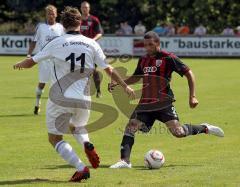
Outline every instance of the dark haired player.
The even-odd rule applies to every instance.
[[[125,130],[121,145],[121,159],[115,164],[109,167],[112,168],[131,168],[130,157],[131,150],[134,143],[134,136],[136,131],[139,130],[145,132],[149,132],[156,119],[164,123],[165,123],[170,132],[176,137],[180,138],[192,135],[196,135],[202,133],[215,135],[221,137],[225,135],[221,128],[205,123],[198,125],[194,125],[188,124],[180,125],[179,119],[174,106],[173,107],[174,96],[170,86],[171,76],[174,71],[181,76],[185,76],[187,78],[189,89],[189,104],[191,108],[195,108],[198,104],[195,91],[195,79],[193,73],[188,66],[181,62],[181,60],[171,53],[169,53],[160,49],[160,38],[155,32],[151,31],[144,34],[144,44],[147,54],[140,58],[134,74],[125,80],[126,84],[133,84],[137,82],[141,79],[143,80],[142,96],[125,129]],[[109,86],[109,91],[112,91],[116,83],[111,83]]]
[[[81,10],[82,16],[80,30],[81,34],[82,34],[87,37],[91,38],[96,41],[102,37],[102,30],[100,22],[98,18],[97,17],[90,14],[90,4],[86,1],[85,1],[81,3]],[[101,81],[99,73],[95,67],[95,69],[93,75],[93,77],[97,93],[96,92],[96,96],[97,98],[101,97],[101,91],[100,87]]]
[[[51,59],[54,66],[54,71],[51,72],[51,90],[56,85],[57,89],[53,95],[56,97],[54,102],[51,96],[48,100],[46,114],[46,119],[48,131],[48,139],[50,143],[55,149],[58,154],[70,165],[74,166],[77,170],[70,180],[73,182],[79,182],[84,179],[88,179],[90,176],[89,168],[83,163],[69,143],[63,140],[63,135],[66,133],[60,130],[58,126],[64,126],[71,131],[72,134],[79,144],[84,144],[85,152],[93,168],[97,168],[100,162],[99,158],[92,143],[90,143],[86,127],[90,114],[90,108],[88,106],[91,101],[91,97],[89,95],[89,80],[91,73],[95,68],[95,63],[123,87],[125,92],[130,96],[134,96],[134,92],[121,78],[106,61],[106,58],[102,50],[97,42],[80,34],[80,25],[81,15],[77,8],[66,7],[65,8],[61,15],[61,21],[67,33],[58,37],[49,42],[41,51],[31,58],[28,58],[14,65],[14,69],[30,68],[44,60]],[[69,100],[75,99],[75,102],[83,102],[83,107],[74,107],[65,102],[65,105],[60,104],[64,102],[65,98]],[[64,114],[71,114],[67,116]],[[65,87],[67,89],[61,89]],[[75,129],[80,129],[79,131]]]

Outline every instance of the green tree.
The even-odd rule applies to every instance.
[[[105,33],[113,33],[116,31],[117,27],[121,21],[128,21],[130,25],[135,26],[140,19],[146,26],[149,31],[158,23],[171,22],[178,26],[183,23],[189,25],[192,30],[201,23],[206,26],[209,34],[218,34],[228,25],[232,26],[233,28],[240,25],[239,20],[240,5],[239,0],[180,0],[127,0],[90,0],[91,8],[91,12],[95,15],[99,17],[102,23]],[[67,5],[75,6],[79,8],[81,3],[84,0],[40,0],[36,1],[28,0],[0,0],[0,19],[1,27],[8,22],[14,22],[18,31],[20,26],[29,20],[34,23],[38,22],[40,20],[44,19],[43,8],[48,4],[55,4],[60,12]]]

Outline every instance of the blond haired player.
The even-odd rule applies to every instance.
[[[46,15],[46,22],[44,23],[39,23],[36,28],[35,34],[33,38],[33,40],[30,44],[27,57],[30,58],[34,49],[37,45],[37,48],[41,50],[46,44],[56,37],[64,34],[64,29],[62,25],[62,24],[56,22],[57,14],[57,9],[56,7],[52,5],[48,5],[45,9]],[[52,68],[52,64],[48,62],[48,60],[45,61],[38,66],[39,68],[39,81],[38,85],[36,89],[36,101],[34,109],[34,114],[38,115],[38,114],[40,110],[40,99],[42,94],[44,90],[45,84],[50,81],[50,76]]]

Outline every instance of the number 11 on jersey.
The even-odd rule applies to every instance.
[[[68,57],[65,58],[65,61],[69,61],[70,59],[70,71],[73,72],[74,72],[75,68],[75,63],[79,61],[81,61],[81,66],[80,73],[83,73],[84,72],[85,60],[85,53],[82,53],[79,57],[75,58],[76,54],[75,56],[75,53],[71,53]]]

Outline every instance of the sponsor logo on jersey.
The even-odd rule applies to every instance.
[[[143,70],[144,73],[152,73],[157,71],[157,67],[155,66],[152,66],[148,67],[144,67]]]
[[[58,36],[53,36],[47,35],[46,37],[46,41],[47,43],[51,41],[52,40]]]
[[[89,28],[89,26],[82,25],[81,28],[81,30],[88,30]]]
[[[93,21],[88,21],[88,26],[91,26],[92,22]]]
[[[156,66],[159,67],[161,66],[162,62],[162,60],[158,59],[156,61]]]

